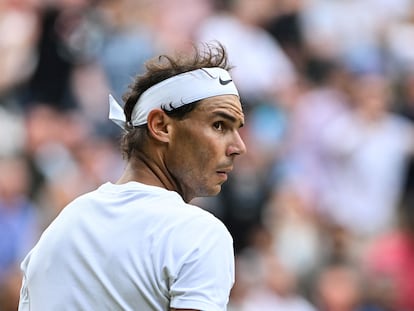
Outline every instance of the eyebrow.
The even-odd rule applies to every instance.
[[[232,122],[233,123],[237,123],[239,120],[235,117],[232,115],[222,111],[218,111],[213,113],[215,116],[219,116]],[[240,126],[238,127],[242,127],[244,126],[244,122],[242,121],[240,121]]]

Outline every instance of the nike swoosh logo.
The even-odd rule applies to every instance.
[[[230,83],[231,81],[232,83],[232,79],[228,80],[222,80],[220,76],[219,79],[219,81],[221,85],[226,85]]]

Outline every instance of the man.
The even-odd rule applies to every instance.
[[[194,197],[217,195],[232,168],[235,157],[246,152],[245,147],[238,131],[245,121],[237,90],[228,72],[227,56],[222,46],[208,46],[191,57],[160,56],[146,63],[146,73],[136,79],[125,96],[124,114],[120,114],[116,102],[111,98],[110,118],[125,129],[121,148],[127,161],[126,169],[116,184],[106,183],[94,191],[80,197],[66,207],[45,232],[38,243],[21,264],[24,275],[19,310],[43,311],[52,310],[140,310],[226,310],[230,290],[234,281],[234,262],[231,236],[222,223],[211,214],[189,203]]]

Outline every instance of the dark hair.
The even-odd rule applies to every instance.
[[[148,89],[154,85],[179,74],[203,68],[219,67],[227,70],[231,70],[225,48],[222,44],[218,43],[216,45],[210,44],[204,44],[199,47],[194,46],[192,54],[177,54],[173,56],[165,55],[161,55],[151,59],[145,63],[145,73],[136,77],[134,81],[129,87],[128,92],[124,94],[123,101],[125,102],[124,111],[126,118],[126,133],[122,136],[121,149],[125,159],[130,159],[135,151],[141,150],[147,133],[147,125],[135,127],[130,124],[133,109],[139,97]],[[183,117],[195,108],[198,102],[197,102],[168,111],[164,110],[169,116],[179,119]]]

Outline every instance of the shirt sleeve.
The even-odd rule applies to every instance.
[[[200,221],[193,221],[187,226],[182,231],[178,238],[182,252],[182,256],[179,259],[172,276],[170,284],[170,306],[173,308],[193,309],[207,311],[220,311],[227,310],[227,305],[229,297],[230,291],[234,283],[234,262],[233,241],[231,235],[222,223],[217,218],[209,217]]]

